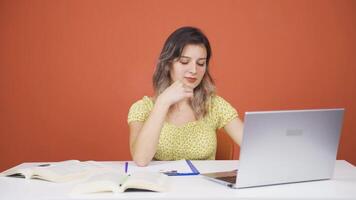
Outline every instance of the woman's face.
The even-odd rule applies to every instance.
[[[206,70],[207,58],[207,54],[206,49],[203,45],[187,44],[183,49],[181,56],[173,61],[173,65],[170,74],[173,82],[180,80],[186,85],[192,88],[194,88],[198,86],[204,76]]]

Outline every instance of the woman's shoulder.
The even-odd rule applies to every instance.
[[[137,102],[147,103],[145,104],[151,104],[152,103],[153,105],[154,99],[153,101],[153,97],[148,96],[144,96],[139,100]]]
[[[153,98],[148,96],[143,96],[143,97],[132,104],[131,108],[135,107],[146,108],[152,108],[154,103]]]
[[[233,119],[237,117],[239,115],[238,114],[235,108],[228,102],[223,98],[221,96],[215,95],[211,97],[211,99],[210,116],[216,124],[217,129],[219,129],[223,127]]]
[[[219,112],[223,112],[224,113],[229,110],[234,111],[235,109],[229,102],[222,97],[218,95],[212,95],[210,101],[210,108],[213,113]]]
[[[137,101],[132,104],[129,110],[128,117],[128,123],[129,123],[133,121],[145,121],[149,115],[149,114],[153,107],[153,98],[146,96],[143,97],[143,98]]]
[[[211,105],[215,107],[220,105],[228,103],[224,98],[216,94],[215,94],[210,97],[210,101]]]

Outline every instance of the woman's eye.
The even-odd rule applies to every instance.
[[[196,63],[200,66],[205,66],[205,63]]]
[[[184,65],[188,64],[189,62],[190,61],[181,60],[180,63]]]

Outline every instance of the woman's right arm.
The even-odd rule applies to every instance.
[[[168,112],[169,106],[160,104],[156,101],[156,102],[148,118],[145,122],[132,122],[129,124],[130,132],[130,144],[131,154],[133,159],[138,166],[146,166],[152,159],[156,151],[162,126],[163,126],[167,112]]]
[[[170,106],[186,98],[191,98],[193,95],[193,89],[185,87],[181,81],[177,81],[169,87],[160,95],[157,98],[153,108],[148,118],[145,122],[132,122],[129,124],[130,132],[130,147],[131,155],[133,159],[138,166],[145,166],[151,161],[154,156],[156,152],[159,140],[160,133]]]

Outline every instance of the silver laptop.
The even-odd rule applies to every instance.
[[[333,174],[343,119],[344,109],[320,109],[318,110],[304,110],[282,111],[258,112],[246,112],[245,117],[243,139],[240,150],[238,170],[227,172],[201,174],[210,179],[234,188],[242,188],[309,181],[330,179]]]

